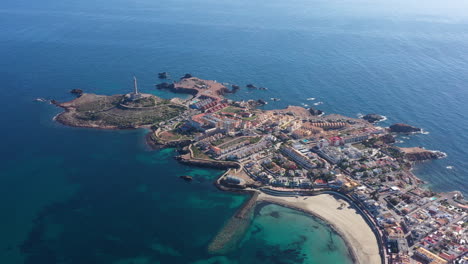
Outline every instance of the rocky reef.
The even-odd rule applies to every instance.
[[[238,85],[233,84],[231,85],[232,89],[232,93],[236,93],[240,88],[240,86]]]
[[[389,127],[390,132],[397,133],[417,133],[422,131],[422,129],[406,124],[400,123],[396,123],[398,124],[394,124]]]
[[[158,78],[161,79],[167,79],[169,76],[170,75],[166,72],[162,72],[158,73]]]
[[[376,114],[372,113],[374,114],[367,114],[361,118],[369,122],[370,123],[375,123],[381,121],[385,119],[383,116]]]
[[[169,83],[165,82],[158,84],[156,84],[156,88],[159,89],[172,89],[174,88],[174,84]]]
[[[70,92],[70,93],[75,95],[77,96],[81,96],[83,94],[83,90],[79,89],[72,89]]]
[[[194,77],[191,75],[193,74],[187,73],[180,79],[186,79]]]
[[[253,108],[263,106],[267,104],[267,102],[262,99],[257,99],[259,100],[248,100],[247,102],[250,108],[251,107]]]

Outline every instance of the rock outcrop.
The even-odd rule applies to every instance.
[[[387,144],[392,144],[396,142],[395,138],[394,136],[390,134],[385,134],[387,135],[384,135],[378,138],[384,143]]]
[[[310,114],[314,116],[318,116],[324,113],[322,112],[324,111],[317,109],[316,109],[312,107],[310,108],[309,109]]]
[[[240,88],[240,86],[234,84],[230,86],[232,87],[232,92],[233,93],[237,92]]]
[[[156,88],[159,89],[172,89],[174,88],[174,84],[169,83],[165,82],[158,84],[156,84]]]
[[[396,123],[398,124],[391,125],[390,128],[390,132],[399,133],[414,133],[421,132],[421,128],[419,128],[409,125],[401,123]]]
[[[381,121],[385,119],[383,116],[376,114],[368,114],[362,117],[362,119],[363,119],[369,122],[369,123],[373,123]]]
[[[161,79],[167,79],[169,75],[168,74],[167,72],[160,72],[162,73],[158,73],[158,77]]]
[[[72,89],[70,92],[70,93],[75,95],[77,96],[81,96],[83,94],[83,90],[79,89]]]
[[[193,180],[193,177],[191,176],[185,175],[180,176],[178,177],[184,180],[189,182]]]
[[[423,152],[411,153],[407,153],[404,157],[411,161],[420,161],[436,159],[442,158],[443,156],[437,152],[429,151],[425,151]]]
[[[446,154],[442,152],[438,151],[433,151],[418,147],[414,147],[410,148],[399,148],[399,149],[404,155],[404,157],[410,161],[420,161],[436,159],[445,158]]]

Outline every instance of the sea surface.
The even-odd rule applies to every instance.
[[[244,87],[232,99],[266,99],[268,109],[284,107],[291,104],[316,106],[326,112],[355,116],[368,113],[382,114],[388,118],[382,126],[402,121],[422,128],[429,133],[400,138],[402,146],[421,146],[447,153],[448,158],[418,165],[415,172],[436,191],[460,190],[467,196],[468,150],[468,2],[460,0],[437,1],[303,0],[280,1],[242,0],[173,0],[164,2],[147,0],[63,1],[3,0],[0,5],[0,47],[1,113],[0,145],[0,263],[139,263],[348,263],[349,259],[344,242],[333,234],[332,251],[320,250],[330,244],[322,236],[334,233],[320,222],[285,208],[270,206],[255,217],[235,252],[216,257],[206,252],[207,245],[247,197],[217,191],[211,182],[223,172],[182,166],[173,160],[174,150],[149,151],[144,142],[145,131],[106,131],[63,127],[51,120],[60,110],[48,104],[32,102],[38,97],[63,101],[73,99],[68,90],[78,88],[90,92],[104,94],[126,93],[131,90],[133,74],[138,76],[141,91],[169,98],[175,95],[154,89],[158,72],[168,71],[174,79],[188,72],[198,77],[242,85],[252,83],[259,87],[267,87],[269,91],[250,91]],[[193,183],[182,182],[177,176],[191,174],[196,178]],[[296,257],[278,260],[274,257],[289,253]],[[272,97],[282,99],[278,102],[269,101]]]

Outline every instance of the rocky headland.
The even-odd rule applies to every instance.
[[[400,148],[400,149],[404,154],[404,156],[407,160],[412,161],[422,161],[436,159],[445,158],[446,154],[442,152],[438,151],[427,150],[423,148],[417,147],[414,147],[410,148]]]
[[[120,129],[135,128],[149,126],[176,117],[186,110],[186,106],[171,103],[170,101],[148,94],[142,94],[138,99],[131,99],[126,95],[115,95],[109,96],[84,93],[79,97],[71,101],[62,103],[55,101],[56,105],[66,110],[55,117],[55,120],[65,125],[77,127],[102,128],[105,129]]]
[[[395,133],[408,133],[406,134],[413,133],[418,133],[422,132],[422,129],[406,124],[401,123],[397,123],[392,125],[389,127],[390,132]]]

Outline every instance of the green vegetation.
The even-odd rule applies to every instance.
[[[238,137],[240,138],[236,138],[230,141],[225,141],[225,143],[221,145],[217,146],[224,149],[227,148],[228,148],[234,145],[238,144],[247,140],[249,140],[248,138],[242,137]]]
[[[77,113],[78,112],[92,112],[94,113],[99,112],[106,111],[118,106],[118,105],[123,98],[123,96],[121,95],[116,95],[112,96],[94,96],[94,98],[86,100],[79,100],[80,98],[76,100],[80,102],[79,103],[75,105]]]
[[[142,98],[134,100],[130,100],[126,98],[125,97],[122,101],[122,104],[129,107],[139,108],[146,107],[154,107],[158,104],[163,104],[167,102],[164,102],[169,100],[163,100],[159,98],[155,97],[145,97],[143,98]]]
[[[254,144],[259,142],[260,141],[262,137],[260,136],[256,137],[249,138],[249,140],[250,144]]]
[[[400,158],[404,156],[404,152],[403,154],[399,149],[393,147],[389,147],[384,150],[384,151],[388,153],[388,154],[394,158]]]
[[[160,134],[160,138],[165,141],[173,141],[186,140],[190,140],[191,138],[186,135],[178,133],[177,130],[174,130],[170,131],[164,132]]]
[[[258,116],[254,115],[253,116],[245,118],[242,118],[242,120],[247,121],[251,121],[256,119],[257,117]]]
[[[211,143],[212,145],[217,146],[222,144],[235,138],[228,136],[226,137],[224,137],[216,140]]]
[[[191,149],[193,153],[194,158],[203,159],[210,159],[210,157],[203,152],[197,147],[193,145],[192,144]]]
[[[223,109],[222,108],[222,112],[231,113],[238,113],[243,111],[244,109],[232,106],[229,106],[227,107]]]

